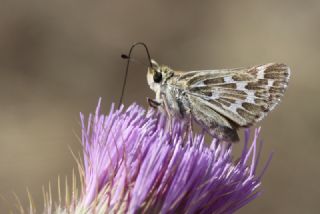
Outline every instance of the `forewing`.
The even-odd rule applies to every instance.
[[[249,126],[265,117],[267,113],[275,107],[282,97],[287,86],[290,73],[289,67],[284,64],[276,63],[270,63],[263,65],[257,66],[250,68],[244,68],[217,70],[199,71],[192,71],[181,74],[177,79],[176,84],[182,86],[189,97],[191,108],[195,107],[191,105],[204,105],[220,114],[237,125],[243,127]],[[192,102],[192,100],[197,100],[197,102]]]

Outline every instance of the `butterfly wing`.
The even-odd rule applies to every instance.
[[[183,86],[189,100],[191,112],[196,120],[205,126],[212,128],[223,127],[219,132],[225,133],[230,131],[223,131],[223,129],[229,129],[234,130],[238,127],[247,127],[260,120],[265,117],[267,113],[275,107],[282,97],[287,86],[290,73],[289,67],[284,64],[273,63],[247,68],[228,69],[220,70],[194,71],[183,73],[177,78],[177,85]]]

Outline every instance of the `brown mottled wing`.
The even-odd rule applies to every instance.
[[[249,126],[265,117],[267,113],[275,107],[282,97],[287,86],[290,73],[289,67],[284,64],[274,63],[270,63],[250,68],[244,68],[217,70],[199,71],[192,71],[181,74],[177,81],[177,85],[183,85],[189,98],[192,113],[196,120],[197,120],[205,126],[211,129],[219,127],[225,127],[221,129],[229,129],[234,130],[238,127],[245,127]],[[225,131],[221,130],[224,136],[229,130]],[[230,132],[231,136],[235,134]]]

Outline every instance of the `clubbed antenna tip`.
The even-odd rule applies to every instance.
[[[124,59],[129,59],[129,56],[125,54],[121,54],[121,58]]]

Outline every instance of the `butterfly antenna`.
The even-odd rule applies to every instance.
[[[140,64],[144,66],[148,67],[149,65],[137,59],[131,57],[130,59],[127,55],[123,54],[120,56],[124,59],[127,59],[131,61],[132,62]]]
[[[124,95],[127,79],[129,69],[130,61],[132,60],[131,58],[131,54],[135,46],[141,45],[145,48],[148,58],[150,65],[151,69],[153,67],[152,64],[150,54],[148,49],[145,43],[141,42],[137,42],[132,45],[129,51],[128,55],[122,54],[120,58],[127,59],[127,63],[125,73],[122,89],[122,90],[118,106],[119,109],[121,107],[119,106],[123,103],[122,102]]]

